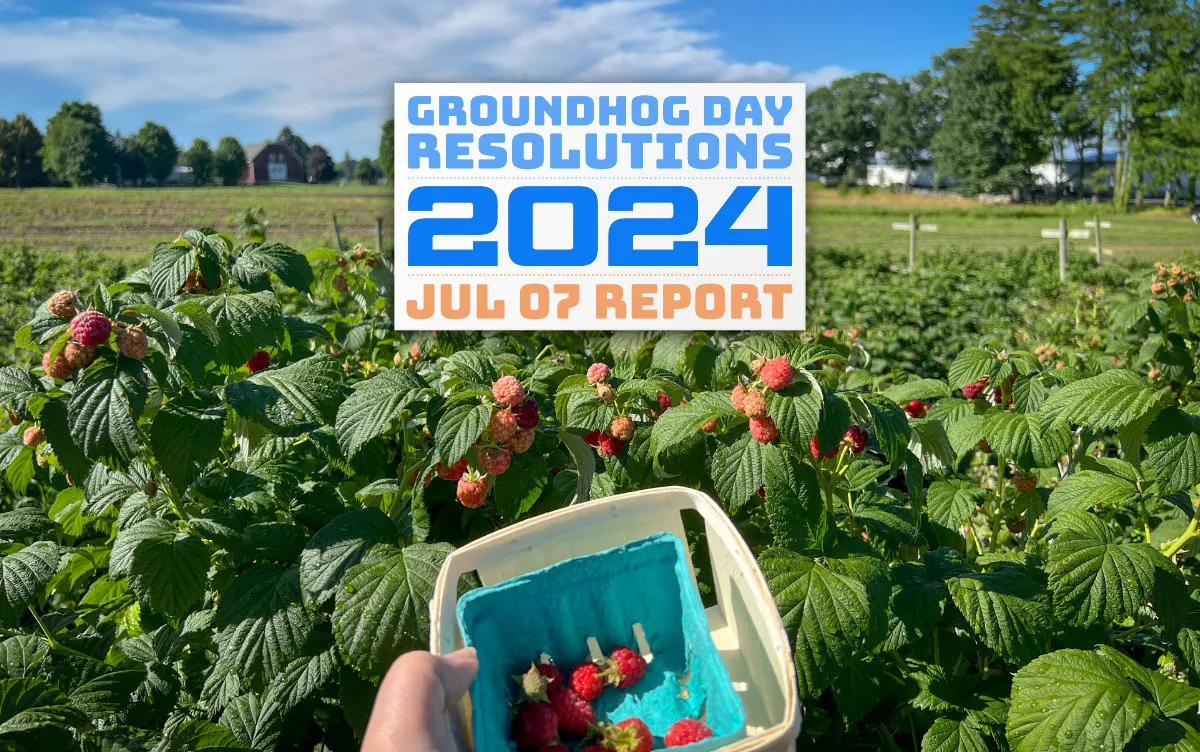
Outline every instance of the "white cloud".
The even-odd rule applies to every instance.
[[[211,0],[202,2],[177,1],[158,4],[159,14],[132,14],[100,19],[44,19],[0,26],[0,64],[60,78],[109,111],[152,103],[180,103],[240,117],[261,117],[298,126],[365,109],[387,114],[391,82],[471,79],[616,81],[805,80],[815,87],[847,72],[833,65],[800,75],[775,62],[730,62],[710,37],[690,26],[675,0],[600,0],[570,7],[557,0]],[[374,142],[379,123],[346,124],[341,135]],[[199,29],[185,24],[179,18],[206,17]]]
[[[813,71],[796,73],[793,77],[794,80],[804,82],[807,86],[808,91],[827,85],[836,79],[851,75],[855,72],[837,65],[830,65],[821,67]]]

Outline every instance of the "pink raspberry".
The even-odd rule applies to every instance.
[[[760,420],[750,420],[750,433],[755,440],[764,443],[770,443],[780,434],[774,422],[769,416]]]
[[[535,431],[532,429],[523,429],[514,434],[509,440],[507,446],[514,454],[522,454],[529,450],[533,443],[535,436]]]
[[[793,371],[791,365],[785,357],[779,357],[770,360],[764,365],[759,375],[763,383],[769,388],[776,391],[784,389],[792,383],[793,377]]]
[[[525,392],[518,379],[511,375],[505,375],[493,383],[492,390],[493,397],[500,405],[511,408],[519,406],[525,399]]]
[[[710,433],[716,430],[719,425],[719,418],[714,418],[702,426],[702,432]]]
[[[416,343],[413,343],[409,349],[409,357],[413,360],[419,360],[421,356],[420,346]]]
[[[626,442],[633,438],[636,428],[632,419],[627,416],[620,416],[612,421],[609,430],[610,435],[617,439]]]
[[[760,420],[767,416],[767,404],[765,399],[762,395],[755,392],[747,392],[744,399],[742,412],[749,418],[753,420]]]
[[[58,356],[52,362],[50,358],[51,353],[48,350],[43,356],[42,364],[44,372],[53,379],[62,380],[70,379],[74,372],[70,366],[63,352],[60,352]]]
[[[269,353],[264,350],[258,350],[246,363],[246,367],[254,374],[266,369],[270,366],[271,360]]]
[[[446,468],[443,463],[439,462],[436,468],[436,472],[439,477],[445,480],[452,481],[456,481],[462,478],[468,467],[468,462],[466,458],[462,458],[450,468]]]
[[[740,383],[733,388],[731,395],[731,405],[740,413],[744,413],[744,405],[745,399],[748,393]]]
[[[519,429],[518,416],[509,410],[496,410],[491,416],[488,427],[488,432],[491,439],[497,443],[503,443],[509,440]]]
[[[23,436],[23,442],[26,447],[37,447],[45,441],[43,430],[36,426],[31,426],[24,431]]]
[[[138,326],[119,330],[117,336],[118,350],[126,357],[136,360],[144,359],[148,351],[148,340],[144,332]]]
[[[67,366],[74,370],[85,368],[92,364],[95,360],[97,356],[97,347],[84,345],[74,342],[68,342],[60,354],[60,358],[66,362]]]
[[[479,453],[480,463],[483,469],[488,475],[497,476],[502,474],[509,468],[511,461],[511,451],[505,448],[493,447],[483,449]]]
[[[598,450],[602,455],[615,456],[621,452],[625,445],[623,441],[610,435],[605,434],[600,437],[598,444]]]
[[[964,396],[969,400],[977,399],[982,393],[986,384],[986,379],[982,379],[979,381],[964,385],[961,389]]]
[[[112,325],[108,317],[96,310],[82,312],[76,315],[68,326],[72,337],[81,344],[94,346],[106,343],[111,333]]]
[[[526,399],[516,410],[518,426],[523,429],[531,429],[536,427],[540,421],[538,403],[532,399]]]
[[[458,482],[456,490],[456,495],[459,501],[466,507],[472,509],[478,508],[483,505],[488,492],[488,479],[471,473],[461,478]]]
[[[588,367],[587,376],[588,383],[593,385],[610,380],[611,372],[609,368],[606,364],[597,362]]]
[[[54,315],[60,318],[67,319],[73,318],[77,313],[77,298],[74,292],[67,290],[56,292],[47,303],[47,309]]]
[[[758,356],[750,364],[750,369],[753,375],[757,377],[760,373],[767,360],[764,356]]]
[[[866,431],[858,425],[853,425],[844,433],[844,439],[848,444],[853,454],[859,454],[864,451],[867,443],[868,436]]]

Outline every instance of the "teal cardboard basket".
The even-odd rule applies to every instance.
[[[746,735],[746,712],[711,636],[709,623],[694,583],[683,542],[673,534],[660,533],[595,553],[565,560],[463,595],[457,605],[456,616],[464,645],[476,647],[481,668],[469,694],[473,710],[471,726],[475,752],[511,752],[516,745],[508,739],[512,720],[511,704],[518,688],[512,676],[521,674],[543,653],[551,655],[565,675],[588,656],[587,638],[594,637],[606,654],[621,644],[638,649],[633,624],[640,624],[652,654],[645,678],[628,690],[609,689],[595,704],[598,716],[615,722],[636,716],[645,721],[655,736],[657,749],[671,724],[682,717],[704,717],[715,737],[687,749],[718,749]]]

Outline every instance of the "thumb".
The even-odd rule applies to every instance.
[[[477,654],[475,648],[465,648],[442,657],[437,663],[436,672],[445,692],[447,709],[456,704],[468,691],[478,672],[479,666]]]

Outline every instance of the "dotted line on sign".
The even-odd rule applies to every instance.
[[[672,278],[681,277],[708,278],[719,277],[760,279],[765,278],[786,278],[791,279],[794,275],[786,274],[751,274],[717,273],[708,274],[698,273],[671,273],[649,274],[623,273],[546,273],[538,272],[536,276],[541,277],[567,277],[571,278],[586,277],[597,277],[608,278],[612,277],[651,278],[660,279],[664,277]],[[406,277],[430,277],[435,278],[458,277],[520,277],[529,278],[531,273],[501,273],[480,272],[476,273],[405,273]]]
[[[403,176],[408,180],[458,180],[469,179],[490,181],[499,180],[520,180],[524,181],[543,180],[570,180],[583,181],[606,180],[649,180],[666,181],[670,179],[676,179],[685,181],[700,180],[718,181],[723,180],[769,180],[789,182],[796,182],[796,178],[777,176],[758,176],[752,175],[730,176],[693,176],[681,175],[675,176],[658,174],[653,176],[592,176],[545,176],[533,174],[522,176],[492,176],[473,171],[469,171],[459,175],[421,175]]]

